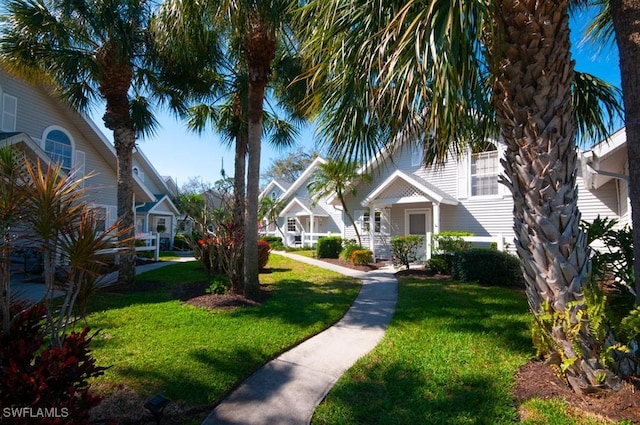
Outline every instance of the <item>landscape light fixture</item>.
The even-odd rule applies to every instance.
[[[156,421],[156,425],[160,425],[160,421],[163,415],[164,410],[170,401],[170,400],[161,395],[157,395],[152,398],[146,402],[145,401],[144,407],[152,413]]]

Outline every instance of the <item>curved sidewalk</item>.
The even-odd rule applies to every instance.
[[[397,299],[397,281],[392,270],[379,270],[365,273],[290,253],[273,252],[277,255],[281,255],[357,278],[363,283],[360,293],[343,318],[333,326],[309,339],[266,364],[246,380],[216,407],[201,425],[298,425],[308,425],[316,407],[323,399],[341,375],[361,357],[374,348],[383,336],[394,312]]]

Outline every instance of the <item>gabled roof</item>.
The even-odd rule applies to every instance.
[[[296,197],[290,201],[280,213],[279,216],[284,218],[288,213],[297,210],[303,214],[294,214],[297,215],[310,215],[328,217],[329,215],[325,210],[318,206],[313,203],[314,202],[307,198],[300,198]]]
[[[163,204],[167,205],[170,211],[175,215],[179,215],[179,212],[176,207],[168,196],[163,194],[156,194],[155,197],[156,200],[152,202],[146,202],[143,204],[136,206],[136,213],[156,213],[159,206]]]
[[[265,187],[265,189],[260,193],[259,198],[260,199],[264,198],[269,192],[276,188],[277,188],[284,194],[287,190],[287,189],[291,187],[292,183],[288,182],[281,181],[274,179]]]
[[[319,165],[320,164],[325,164],[327,161],[318,155],[311,163],[307,168],[289,188],[285,192],[281,197],[281,199],[287,199],[291,196],[304,184],[305,184]]]
[[[616,132],[609,138],[596,144],[593,148],[580,154],[582,176],[587,189],[597,189],[611,180],[615,178],[628,179],[628,176],[623,174],[624,166],[627,162],[626,137],[626,132],[624,127]]]
[[[51,159],[43,149],[30,136],[25,133],[15,132],[9,133],[0,133],[0,145],[5,146],[13,146],[24,151],[29,156],[33,159],[39,159],[43,162],[48,164],[51,160]]]
[[[447,194],[432,184],[421,178],[414,175],[410,175],[399,170],[396,170],[381,184],[365,197],[361,204],[364,206],[368,206],[375,201],[382,204],[390,204],[407,203],[421,201],[427,201],[439,204],[458,205],[458,200]],[[404,187],[410,189],[404,194],[405,190],[401,191],[395,190],[393,186],[399,183]]]

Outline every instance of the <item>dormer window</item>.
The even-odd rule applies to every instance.
[[[73,151],[71,139],[66,133],[61,130],[55,129],[46,133],[44,147],[45,152],[49,155],[53,162],[60,164],[63,171],[68,172],[71,170],[72,166]]]

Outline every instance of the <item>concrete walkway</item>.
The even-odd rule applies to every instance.
[[[302,262],[329,269],[360,279],[363,283],[360,293],[344,317],[336,324],[266,364],[244,382],[215,408],[202,425],[226,424],[243,425],[308,425],[314,411],[341,375],[361,357],[374,348],[383,336],[394,312],[397,299],[397,282],[392,269],[383,269],[365,273],[290,253],[277,252],[273,254],[286,256]]]
[[[11,285],[12,296],[18,299],[25,300],[31,302],[38,302],[44,297],[45,289],[44,283],[37,283],[14,281]],[[191,252],[189,252],[182,255],[178,254],[181,257],[177,260],[157,262],[136,266],[136,275],[148,271],[176,263],[195,260]],[[100,284],[106,286],[117,283],[118,272],[113,272],[106,275],[101,279]],[[63,291],[55,290],[53,296],[63,296]]]

